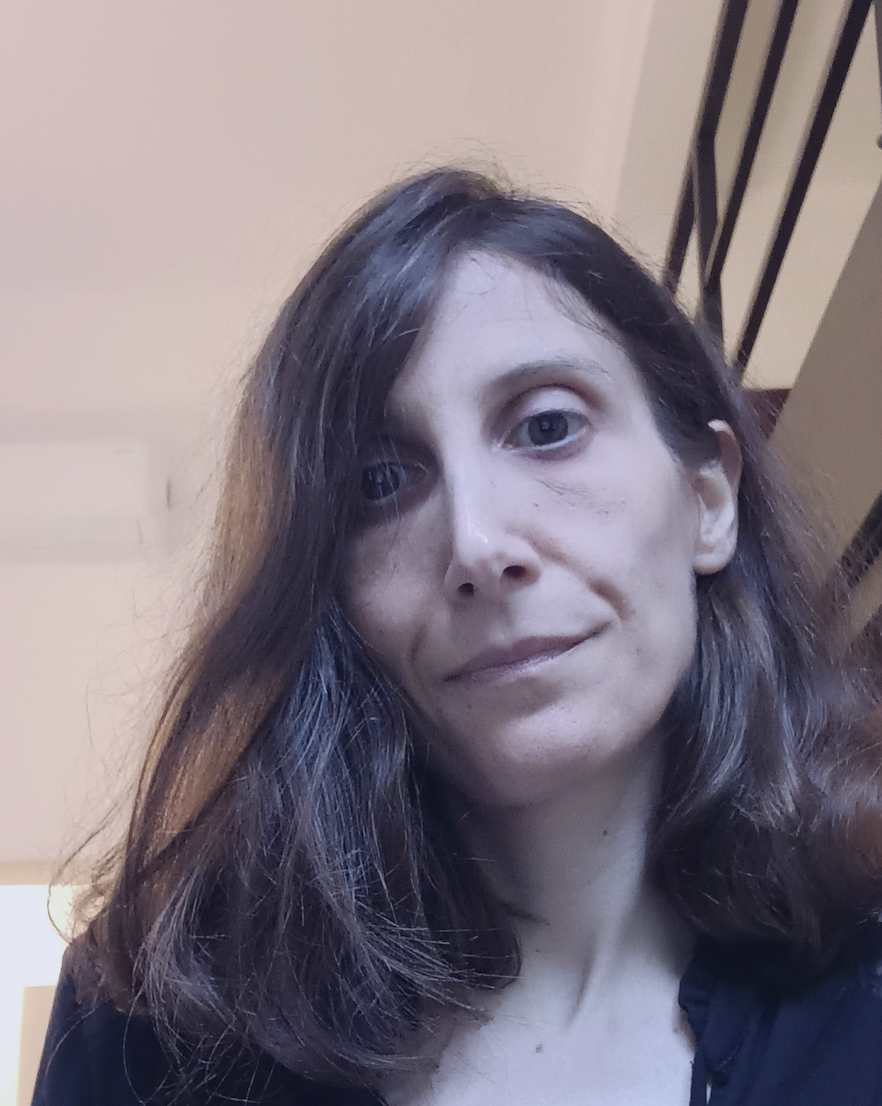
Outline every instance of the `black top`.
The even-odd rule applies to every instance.
[[[746,946],[734,949],[701,938],[680,986],[680,1000],[697,1042],[690,1106],[851,1106],[882,1106],[882,927],[873,927],[826,974],[801,988],[786,990],[770,981],[775,953]],[[381,1100],[366,1090],[344,1091],[322,1087],[261,1060],[238,1066],[176,1095],[170,1067],[146,1018],[128,1017],[105,1005],[92,1009],[77,1005],[71,981],[65,977],[59,986],[37,1082],[33,1106],[187,1106],[249,1102],[259,1106],[378,1106]]]

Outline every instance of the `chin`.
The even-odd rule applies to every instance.
[[[508,734],[506,740],[496,740],[479,758],[455,745],[430,750],[430,758],[437,772],[473,805],[496,808],[538,805],[580,791],[592,791],[598,786],[618,790],[619,783],[644,774],[641,765],[651,765],[651,773],[655,778],[660,744],[655,724],[626,735],[587,734],[582,730],[569,741],[562,741],[560,730],[544,736],[531,729],[529,740],[516,740],[516,735]]]

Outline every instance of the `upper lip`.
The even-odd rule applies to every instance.
[[[551,654],[563,652],[585,640],[591,633],[567,636],[535,636],[521,639],[511,644],[491,647],[476,654],[463,665],[451,672],[445,679],[452,680],[475,675],[486,670],[525,663],[544,654]]]

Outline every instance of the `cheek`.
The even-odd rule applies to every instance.
[[[652,655],[653,668],[670,693],[688,666],[694,649],[697,630],[697,612],[692,557],[694,545],[692,529],[693,518],[687,504],[683,510],[672,512],[665,525],[659,526],[646,545],[641,576],[642,582],[636,601],[645,613],[642,631],[645,636],[645,650]]]
[[[403,657],[407,654],[419,606],[418,597],[414,595],[413,579],[399,553],[399,543],[385,540],[370,532],[354,542],[345,562],[341,592],[341,604],[345,615],[368,647],[388,662],[394,675],[400,678]]]
[[[632,675],[639,679],[639,671],[656,673],[661,684],[680,677],[692,654],[696,630],[695,580],[692,562],[697,531],[698,517],[693,495],[687,482],[664,455],[669,471],[660,462],[637,473],[629,473],[629,497],[623,493],[618,503],[611,501],[607,525],[598,525],[598,555],[608,571],[608,598],[617,611],[630,638],[630,654],[636,658],[638,668]],[[601,581],[607,573],[601,568]]]
[[[660,682],[669,687],[670,692],[686,670],[694,650],[696,638],[696,608],[691,579],[672,579],[658,580],[658,590],[646,605],[651,614],[651,624],[643,629],[646,637],[645,649],[648,662],[658,674]]]
[[[378,597],[382,589],[383,567],[373,542],[368,538],[356,538],[347,551],[343,567],[340,597],[343,610],[348,620],[367,644],[373,647],[373,640],[381,628],[377,617],[381,610]]]

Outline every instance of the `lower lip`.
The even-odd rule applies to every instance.
[[[454,678],[454,682],[464,684],[506,684],[535,675],[555,660],[573,651],[582,641],[571,644],[539,652],[527,658],[514,662],[490,666]]]

